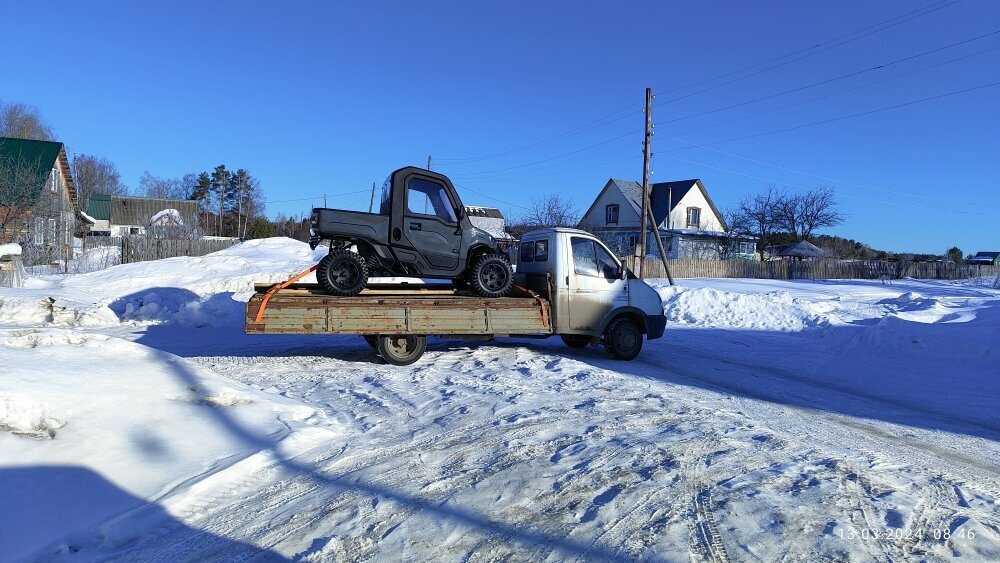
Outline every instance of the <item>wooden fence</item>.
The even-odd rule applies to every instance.
[[[26,275],[25,270],[19,257],[14,257],[12,260],[0,262],[0,287],[5,287],[18,288],[23,286]]]
[[[866,260],[829,260],[801,261],[781,260],[764,262],[748,260],[709,260],[684,258],[667,261],[671,274],[676,278],[743,278],[766,279],[897,279],[907,277],[919,279],[964,279],[983,276],[990,277],[1000,276],[1000,266],[971,265],[940,262],[886,261]],[[643,278],[666,278],[662,262],[658,259],[646,258]],[[634,270],[634,256],[622,258],[626,264]]]
[[[98,247],[117,247],[121,249],[121,264],[184,256],[201,256],[229,248],[238,243],[238,239],[163,238],[142,236],[129,236],[125,237],[88,237],[85,241],[84,251]]]

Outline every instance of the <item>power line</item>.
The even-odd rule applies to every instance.
[[[703,130],[750,118],[768,114],[849,92],[907,76],[976,56],[1000,49],[1000,46],[995,46],[972,53],[909,71],[904,73],[829,93],[755,113],[742,116],[704,126],[686,130],[677,134],[685,134]],[[675,122],[706,114],[711,112],[701,113],[659,122],[663,124]],[[720,111],[729,108],[719,108]]]
[[[700,148],[747,161],[766,166],[819,179],[890,194],[925,199],[938,201],[941,197],[937,196],[930,196],[899,191],[873,186],[815,174],[767,162],[695,143],[676,137],[669,137],[669,138]],[[995,204],[984,204],[980,202],[955,202],[970,205],[997,205]]]
[[[370,190],[360,190],[356,191],[334,194],[322,194],[312,197],[292,199],[272,201],[265,201],[269,204],[278,203],[305,201],[312,201],[325,198],[323,197],[335,197],[358,194],[359,193],[368,193]]]
[[[941,0],[923,7],[859,29],[847,34],[774,58],[703,80],[664,91],[669,92],[678,91],[744,72],[751,69],[826,46],[826,48],[774,65],[753,73],[675,99],[662,102],[658,105],[674,101],[714,89],[737,81],[742,80],[837,47],[951,6],[962,0]],[[501,157],[531,149],[584,131],[608,125],[623,119],[628,115],[609,119],[640,104],[635,102],[602,117],[560,134],[537,142],[496,153],[473,157],[453,158],[438,158],[439,161],[447,161],[457,165]],[[873,30],[856,37],[850,37],[869,30]]]
[[[806,54],[802,56],[770,66],[753,73],[742,76],[699,90],[658,103],[654,107],[674,102],[749,78],[788,64],[804,59],[862,38],[896,26],[922,16],[956,4],[962,0],[957,0],[934,8],[935,4],[889,19],[886,23],[932,7],[932,9],[863,34],[858,36],[827,47],[818,51]],[[881,23],[861,29],[863,30],[882,25]],[[676,91],[686,87],[681,87],[670,91]],[[812,48],[824,45],[820,43]],[[843,36],[847,37],[854,33]],[[831,40],[826,43],[837,41]]]
[[[600,167],[623,162],[635,160],[641,156],[639,154],[625,158],[602,162],[584,166],[577,166],[570,169],[547,172],[525,176],[519,176],[497,179],[496,178],[463,180],[463,182],[468,183],[491,184],[501,182],[519,182],[548,176],[568,174],[581,170]]]
[[[882,69],[907,61],[915,59],[995,35],[1000,33],[1000,29],[992,32],[913,55],[868,68],[810,84],[786,90],[773,94],[702,112],[660,122],[660,124],[674,122],[689,119],[743,106],[811,88]]]
[[[462,189],[476,194],[498,202],[510,206],[526,210],[531,211],[531,209],[527,207],[520,205],[508,202],[466,187],[455,182],[451,182],[456,186]]]
[[[668,155],[662,155],[668,158],[690,164],[750,178],[775,184],[804,189],[813,189],[809,187],[776,180],[769,178],[757,176],[716,166]],[[912,205],[893,201],[876,200],[847,194],[840,194],[841,196],[852,199],[874,203],[917,209],[935,211],[947,211],[964,214],[979,215],[992,214],[992,212],[983,212],[952,209],[937,207],[928,207]]]
[[[1000,81],[982,85],[911,101],[863,112],[838,117],[760,133],[705,143],[703,145],[714,145],[737,141],[796,130],[809,127],[877,113],[942,98],[1000,85]]]

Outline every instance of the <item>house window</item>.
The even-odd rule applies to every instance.
[[[51,193],[57,193],[58,189],[58,180],[59,172],[57,168],[53,168],[52,170],[50,188]]]
[[[606,205],[606,224],[611,225],[617,225],[619,221],[619,205],[616,204]]]
[[[47,240],[49,244],[57,244],[57,223],[56,219],[50,218],[48,221],[48,231]]]
[[[44,218],[36,217],[35,219],[34,240],[34,244],[40,246],[44,244],[44,238],[45,222]]]
[[[633,235],[628,237],[628,247],[630,250],[630,252],[634,252],[637,246],[638,241],[638,237]]]
[[[687,227],[692,228],[700,228],[700,208],[696,207],[687,207]]]

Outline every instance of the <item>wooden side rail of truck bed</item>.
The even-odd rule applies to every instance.
[[[519,296],[490,299],[456,293],[450,286],[374,286],[353,297],[341,297],[324,294],[315,284],[293,284],[272,293],[259,322],[255,322],[269,285],[255,285],[256,293],[247,304],[245,329],[247,333],[278,334],[436,335],[491,336],[552,334],[553,328],[549,301],[527,290]]]

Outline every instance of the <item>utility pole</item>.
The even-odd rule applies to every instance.
[[[431,166],[432,164],[432,156],[430,155],[428,155],[427,162],[427,169],[429,172],[432,168]]]
[[[652,93],[651,88],[646,88],[645,117],[644,158],[643,170],[642,197],[641,234],[638,243],[637,250],[639,254],[637,265],[637,276],[641,279],[643,275],[646,252],[647,218],[650,214],[649,204],[650,200],[650,187],[649,182],[652,128],[651,109]],[[657,237],[660,235],[657,228]]]
[[[373,182],[372,187],[369,211],[367,212],[372,213],[375,194],[376,184],[377,183]]]

